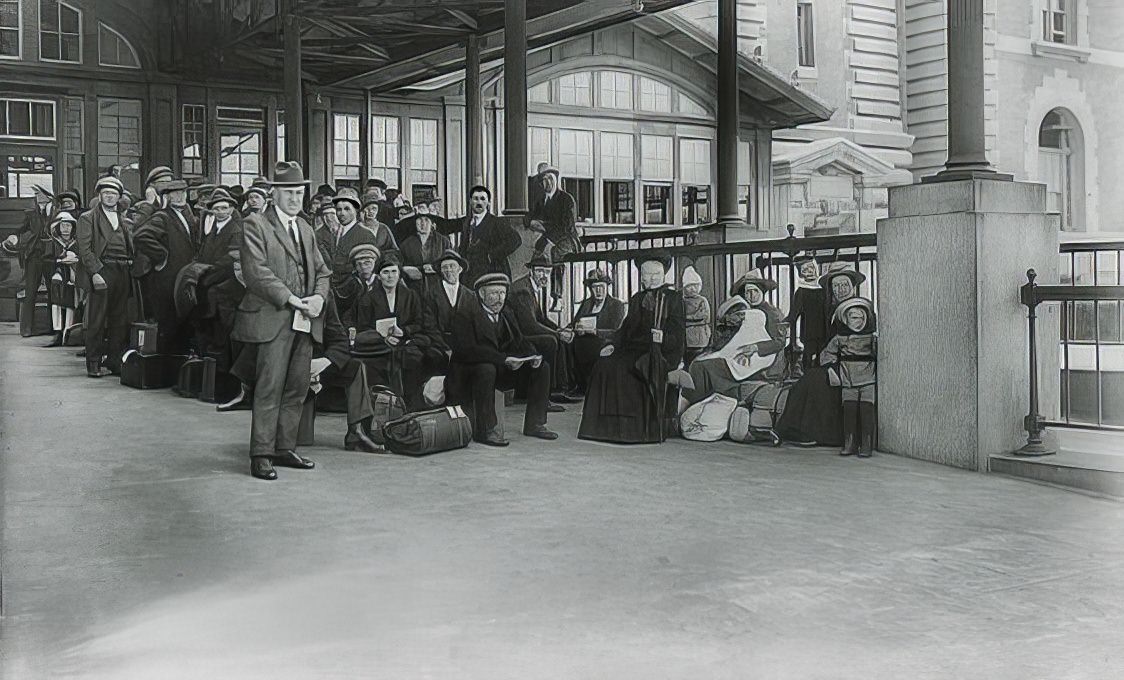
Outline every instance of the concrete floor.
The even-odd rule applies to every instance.
[[[883,455],[866,462],[839,458],[830,451],[758,448],[730,443],[616,447],[577,442],[575,413],[551,420],[564,439],[549,444],[517,437],[506,451],[479,447],[419,460],[343,452],[341,419],[321,417],[313,472],[282,470],[280,482],[262,483],[247,476],[248,414],[217,414],[206,404],[87,379],[71,350],[43,350],[0,324],[0,485],[3,491],[3,623],[1,644],[4,678],[187,679],[211,678],[556,679],[1055,679],[1124,678],[1124,504],[1049,487]]]

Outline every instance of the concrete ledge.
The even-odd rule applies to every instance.
[[[989,460],[989,471],[996,473],[1088,491],[1124,499],[1124,456],[1105,454],[1069,452],[1064,451],[1055,455],[1036,458],[1027,458],[1009,455],[992,455]]]
[[[896,187],[889,203],[889,218],[980,212],[1004,214],[1029,214],[1040,215],[1045,212],[1045,184],[978,179],[972,180],[927,183]]]

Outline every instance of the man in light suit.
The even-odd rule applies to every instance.
[[[243,220],[243,240],[240,257],[246,292],[237,310],[232,339],[254,345],[257,351],[251,437],[251,476],[266,480],[276,479],[275,465],[311,470],[315,463],[296,454],[297,432],[304,400],[309,388],[313,341],[322,342],[324,322],[322,314],[329,292],[330,270],[317,246],[312,228],[300,215],[307,185],[301,166],[294,162],[278,162],[271,185],[273,205],[261,213],[254,213]]]

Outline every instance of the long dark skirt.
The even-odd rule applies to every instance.
[[[657,412],[655,400],[645,379],[635,366],[637,359],[635,354],[618,350],[614,355],[600,359],[594,366],[590,377],[578,437],[584,439],[621,443],[656,443],[661,441],[661,426]],[[669,417],[674,416],[674,404],[664,410],[664,420],[665,428]]]
[[[784,412],[777,422],[775,430],[785,441],[814,442],[824,446],[841,446],[843,438],[842,399],[841,388],[830,386],[825,367],[809,367],[804,375],[792,388]]]

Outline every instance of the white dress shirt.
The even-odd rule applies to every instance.
[[[442,279],[442,284],[447,298],[451,306],[455,307],[457,298],[459,293],[460,283],[452,284],[452,285]]]
[[[114,232],[119,229],[119,214],[114,210],[107,210],[103,204],[101,208],[108,221],[109,221]]]
[[[274,208],[279,219],[283,225],[286,225],[296,243],[301,243],[299,228],[296,216],[290,216],[284,213],[280,208],[275,205]]]

